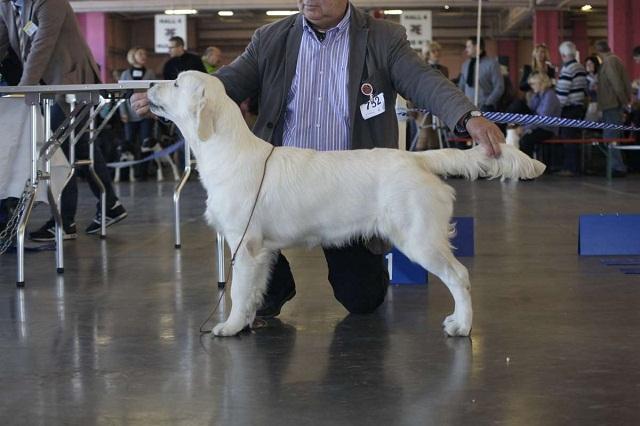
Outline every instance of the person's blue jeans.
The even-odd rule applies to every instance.
[[[623,111],[622,107],[617,108],[613,108],[602,110],[602,121],[606,123],[615,124],[623,124]],[[612,169],[617,172],[626,173],[627,169],[622,157],[620,149],[611,149],[612,161]],[[623,136],[622,132],[618,130],[605,129],[603,132],[603,138],[622,138]]]

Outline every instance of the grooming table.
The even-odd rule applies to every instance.
[[[22,96],[30,112],[30,177],[28,184],[31,190],[26,201],[26,206],[19,220],[17,232],[17,286],[24,287],[24,239],[27,224],[38,192],[45,191],[56,226],[56,269],[58,273],[64,273],[63,236],[62,220],[59,204],[59,194],[54,194],[51,185],[51,158],[65,140],[70,139],[70,156],[71,170],[65,180],[64,186],[74,173],[77,166],[88,166],[92,177],[99,186],[101,194],[101,238],[106,238],[106,193],[104,183],[100,181],[94,169],[94,144],[101,131],[120,105],[134,90],[148,90],[156,81],[142,80],[144,81],[123,81],[113,84],[91,84],[35,86],[0,87],[0,96],[9,96],[2,99],[11,99],[16,96]],[[189,143],[185,139],[185,164],[182,176],[174,191],[173,197],[175,217],[175,248],[181,248],[180,226],[180,195],[191,173],[190,150]],[[51,131],[51,108],[56,99],[64,95],[71,105],[71,113],[55,131]],[[224,238],[219,233],[217,237],[218,284],[223,286],[225,281],[224,266]],[[89,135],[89,159],[76,160],[74,145],[87,131]],[[95,119],[103,108],[109,104],[114,105],[99,128],[95,128]],[[43,138],[43,147],[38,151],[37,146],[40,138]],[[40,116],[40,110],[44,111],[44,121]],[[43,166],[38,166],[41,159]]]

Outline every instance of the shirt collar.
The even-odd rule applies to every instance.
[[[346,12],[342,20],[334,27],[326,31],[327,33],[331,31],[337,30],[338,33],[344,31],[348,26],[350,22],[351,14],[351,5],[349,4]],[[310,24],[304,16],[302,16],[303,28],[308,31],[312,32],[314,31]],[[25,1],[21,0],[19,1]]]

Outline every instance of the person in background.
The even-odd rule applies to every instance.
[[[527,84],[531,89],[533,94],[529,101],[528,106],[532,113],[537,115],[559,117],[561,113],[562,108],[553,88],[551,80],[546,73],[533,72],[529,77]],[[541,142],[553,138],[559,130],[555,127],[541,126],[524,126],[519,128],[520,140],[520,149],[528,155],[533,156],[535,150],[537,157],[540,161],[548,160],[548,155],[543,155],[540,148],[542,147]]]
[[[83,36],[72,8],[67,0],[17,0],[0,2],[0,61],[4,60],[10,47],[17,54],[23,69],[19,82],[19,86],[34,85],[94,84],[100,82],[99,69]],[[100,149],[94,149],[94,169],[105,186],[106,192],[106,225],[110,226],[124,219],[128,214],[117,197],[113,188],[110,175]],[[61,194],[61,210],[64,240],[77,238],[75,219],[77,209],[78,193],[77,180],[74,173]],[[59,99],[51,109],[51,126],[54,131],[63,122],[69,113],[69,104]],[[30,238],[35,241],[55,241],[55,224],[52,217],[39,229],[30,233]],[[81,159],[89,158],[88,134],[75,144],[76,158]],[[101,206],[98,200],[96,216],[84,231],[89,234],[97,234],[101,228]],[[100,201],[100,190],[94,179],[89,179],[88,183],[95,197]],[[69,140],[61,144],[65,154],[69,159]],[[20,32],[27,24],[31,24],[32,33]]]
[[[589,102],[585,116],[585,120],[592,121],[600,121],[601,117],[601,113],[598,108],[597,100],[598,82],[598,76],[597,76],[600,66],[601,60],[596,56],[591,56],[586,58],[584,64],[587,75],[587,80],[588,84],[587,93]]]
[[[220,66],[222,52],[220,48],[213,46],[209,46],[205,51],[202,57],[202,61],[204,66],[207,73],[211,74],[215,73]]]
[[[178,36],[174,36],[169,39],[169,53],[170,59],[165,64],[163,68],[163,78],[166,80],[172,80],[176,79],[180,72],[191,70],[206,72],[206,71],[201,58],[194,54],[186,51],[184,47],[185,45],[184,40]]]
[[[476,37],[469,37],[466,41],[465,53],[469,58],[462,64],[460,79],[458,85],[472,102],[474,101],[476,92],[475,83],[476,57],[477,49],[480,49],[479,61],[480,60],[479,68],[478,106],[481,111],[496,111],[498,103],[504,91],[504,80],[500,70],[500,66],[496,58],[491,58],[486,55],[485,48],[484,39],[480,39],[479,46],[476,46]]]
[[[143,118],[137,115],[128,102],[125,102],[120,105],[120,114],[121,120],[124,125],[124,129],[126,145],[123,150],[127,150],[131,152],[136,160],[140,158],[142,147],[149,142],[152,136],[153,124],[153,120],[148,118]],[[145,49],[141,47],[132,47],[127,54],[127,60],[130,65],[119,77],[120,80],[155,80],[156,76],[153,70],[146,68],[147,57],[147,53]],[[145,178],[143,171],[144,164],[136,165],[136,178]]]
[[[178,36],[174,36],[169,39],[169,52],[170,58],[165,64],[163,70],[163,77],[167,80],[174,80],[181,72],[191,70],[207,73],[201,58],[196,55],[186,51],[184,47],[185,45],[184,40]],[[184,152],[184,148],[181,148],[176,154],[179,166],[182,170],[186,163]],[[182,135],[177,130],[178,140],[182,140]]]
[[[526,93],[533,91],[528,82],[529,76],[534,72],[547,74],[553,86],[556,73],[555,68],[551,62],[549,50],[545,44],[538,44],[533,49],[531,57],[532,62],[531,65],[524,65],[521,79],[519,85],[520,90]]]
[[[618,124],[624,124],[623,110],[629,103],[631,99],[631,84],[626,70],[620,58],[612,53],[606,40],[600,40],[595,43],[595,47],[598,57],[602,60],[602,64],[598,72],[598,83],[599,87],[598,96],[598,106],[602,113],[602,121],[607,123]],[[627,169],[623,161],[620,149],[611,149],[613,177],[622,177],[626,175]],[[622,137],[621,131],[606,129],[603,132],[603,138],[618,138]]]
[[[420,151],[430,149],[435,149],[440,147],[440,143],[437,132],[433,127],[433,115],[420,112],[416,112],[414,118],[417,125],[418,139],[416,144],[413,150]],[[428,65],[442,73],[445,77],[449,78],[449,71],[447,67],[439,63],[442,48],[438,42],[429,42],[423,47],[422,54],[423,58]]]
[[[426,63],[437,70],[441,72],[445,77],[449,78],[449,72],[448,68],[440,63],[440,59],[442,48],[439,42],[433,41],[428,43],[424,46],[422,51],[423,57]]]
[[[586,107],[587,75],[584,66],[576,60],[577,52],[575,44],[569,40],[560,44],[559,49],[563,63],[557,82],[555,90],[562,107],[561,117],[581,120],[585,117]],[[574,176],[578,174],[577,152],[577,144],[563,144],[562,168],[557,175],[564,176]],[[561,139],[579,139],[582,135],[580,128],[562,127],[559,132]],[[556,150],[552,164],[553,169],[560,163],[560,152]]]

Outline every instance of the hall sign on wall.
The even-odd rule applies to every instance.
[[[421,11],[404,11],[401,17],[400,22],[406,29],[408,41],[413,49],[420,50],[429,42],[432,40],[432,13],[428,10]]]
[[[155,15],[155,53],[169,53],[168,43],[169,45],[169,39],[174,36],[180,36],[185,42],[185,50],[187,47],[187,19],[186,15]]]

